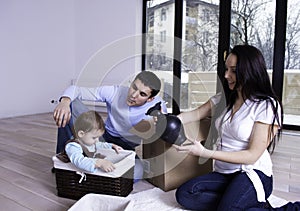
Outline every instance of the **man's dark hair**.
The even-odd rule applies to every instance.
[[[149,98],[156,96],[159,92],[161,87],[161,82],[159,78],[152,72],[148,71],[142,71],[135,77],[134,81],[138,79],[146,86],[148,86],[151,90],[151,94]]]

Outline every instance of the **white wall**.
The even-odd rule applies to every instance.
[[[137,39],[131,37],[142,32],[142,0],[116,0],[110,1],[90,0],[88,5],[85,0],[80,0],[75,2],[75,33],[76,41],[75,45],[76,51],[76,58],[75,62],[76,66],[76,74],[84,80],[93,81],[93,86],[96,83],[106,84],[111,83],[113,84],[122,82],[123,78],[129,75],[132,75],[135,71],[134,64],[135,60],[131,60],[125,57],[132,54],[132,51],[138,50],[132,42]],[[90,67],[93,62],[95,62],[94,69],[93,71]]]
[[[49,102],[53,99],[57,99],[63,90],[70,84],[72,79],[86,75],[91,70],[89,63],[97,64],[97,68],[101,69],[100,73],[105,76],[105,83],[121,82],[125,77],[139,70],[140,58],[126,59],[120,63],[116,61],[123,57],[118,57],[114,60],[108,61],[109,65],[102,65],[103,59],[112,58],[119,53],[119,48],[111,47],[115,43],[122,47],[124,42],[119,42],[126,37],[130,37],[141,33],[142,1],[138,0],[115,0],[111,1],[95,0],[85,1],[81,0],[0,0],[0,69],[1,73],[0,82],[0,118],[47,112],[51,112],[55,106]],[[132,49],[139,50],[140,44],[135,46],[131,45]],[[92,54],[99,63],[93,63]],[[97,84],[103,79],[96,78]],[[102,69],[113,66],[107,71]],[[91,78],[95,79],[94,75],[86,78]]]

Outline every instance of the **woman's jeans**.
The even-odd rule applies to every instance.
[[[258,208],[264,208],[267,204],[264,202],[258,202],[257,199],[256,191],[251,181],[244,172],[238,172],[231,174],[222,174],[215,172],[214,172],[189,180],[178,188],[176,194],[177,202],[187,209],[196,210],[218,210],[223,211],[246,210],[253,207]],[[272,177],[268,177],[259,171],[255,170],[261,179],[265,192],[266,198],[268,198],[272,191],[272,185],[273,181]]]

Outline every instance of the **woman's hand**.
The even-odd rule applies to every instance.
[[[56,107],[54,110],[53,117],[55,121],[57,126],[60,127],[65,127],[68,122],[70,121],[71,115],[71,111],[70,106],[71,100],[69,98],[63,97],[60,102]]]
[[[192,143],[191,144],[178,146],[179,145],[173,145],[174,149],[175,147],[177,151],[181,153],[186,153],[197,156],[207,158],[211,158],[213,151],[207,149],[199,142],[201,141],[193,140],[188,140]]]
[[[114,164],[110,161],[105,159],[97,159],[95,163],[95,167],[97,168],[101,168],[103,171],[108,172],[112,172],[115,168]]]

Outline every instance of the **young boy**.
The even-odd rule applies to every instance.
[[[81,114],[76,120],[73,126],[74,139],[68,141],[65,147],[65,151],[58,156],[60,159],[62,155],[68,160],[74,164],[78,168],[90,172],[95,172],[99,168],[106,172],[112,172],[115,168],[112,162],[105,159],[101,154],[97,153],[97,149],[104,148],[110,149],[114,149],[117,154],[119,150],[122,150],[122,148],[114,144],[109,143],[105,142],[100,142],[99,139],[103,134],[105,130],[103,119],[101,117],[97,112],[93,111],[88,111]]]

